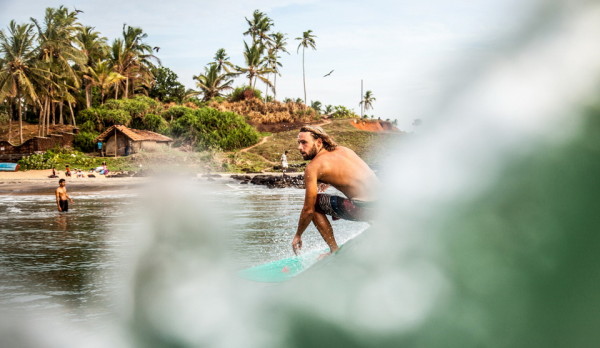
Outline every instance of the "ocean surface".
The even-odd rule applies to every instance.
[[[98,192],[78,192],[76,188],[67,188],[75,201],[66,214],[57,212],[53,188],[49,186],[47,194],[0,195],[0,302],[0,306],[36,310],[40,309],[59,308],[69,320],[87,320],[111,311],[111,294],[125,291],[121,271],[127,251],[138,249],[139,234],[143,234],[145,203],[144,187],[117,189],[110,186]],[[220,179],[209,182],[187,181],[188,188],[201,190],[202,194],[195,198],[202,207],[212,206],[227,220],[229,234],[226,241],[235,265],[234,270],[292,256],[291,243],[304,197],[304,191],[299,189],[269,189],[264,186],[244,185],[232,179]],[[369,224],[340,221],[334,223],[337,239],[340,244],[364,230]],[[304,250],[328,248],[316,230],[312,227],[304,233]],[[205,226],[199,225],[185,231],[189,234],[203,234]]]

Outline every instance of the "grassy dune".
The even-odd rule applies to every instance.
[[[271,171],[274,165],[279,165],[280,157],[284,150],[289,150],[288,160],[291,165],[305,163],[297,150],[296,138],[298,133],[298,129],[271,134],[266,142],[251,149],[246,152],[231,153],[228,157],[231,161],[232,169],[238,171]],[[389,145],[391,141],[400,141],[407,134],[402,132],[388,133],[369,132],[357,129],[351,124],[352,120],[335,120],[331,123],[323,126],[324,130],[332,136],[341,145],[352,149],[371,166],[377,167],[383,157],[390,154]]]

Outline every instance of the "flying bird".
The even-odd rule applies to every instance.
[[[330,72],[323,76],[324,77],[326,77],[330,75],[335,71],[333,70],[330,71]]]

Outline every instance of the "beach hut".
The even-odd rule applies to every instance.
[[[170,146],[173,141],[173,139],[151,131],[145,130],[132,129],[122,125],[113,125],[107,129],[95,139],[95,142],[100,142],[104,143],[103,149],[105,156],[123,156],[142,151],[155,151],[161,148]]]

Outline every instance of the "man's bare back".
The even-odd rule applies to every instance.
[[[331,215],[334,220],[342,218],[350,220],[361,221],[365,216],[365,207],[359,205],[357,201],[366,202],[371,202],[375,201],[379,181],[374,173],[364,161],[353,151],[345,147],[338,146],[320,127],[304,126],[298,135],[298,149],[305,160],[311,160],[304,173],[305,189],[305,198],[296,233],[292,243],[293,250],[297,253],[302,246],[301,236],[312,221],[332,251],[339,249],[333,234],[333,229],[326,215]],[[320,193],[320,183],[332,185],[344,194],[347,198],[323,194]]]
[[[350,199],[364,201],[375,201],[378,183],[378,179],[374,173],[369,167],[355,152],[348,148],[341,146],[337,146],[333,151],[322,151],[310,162],[305,171],[305,175],[316,175],[317,181],[331,185],[343,193]]]

